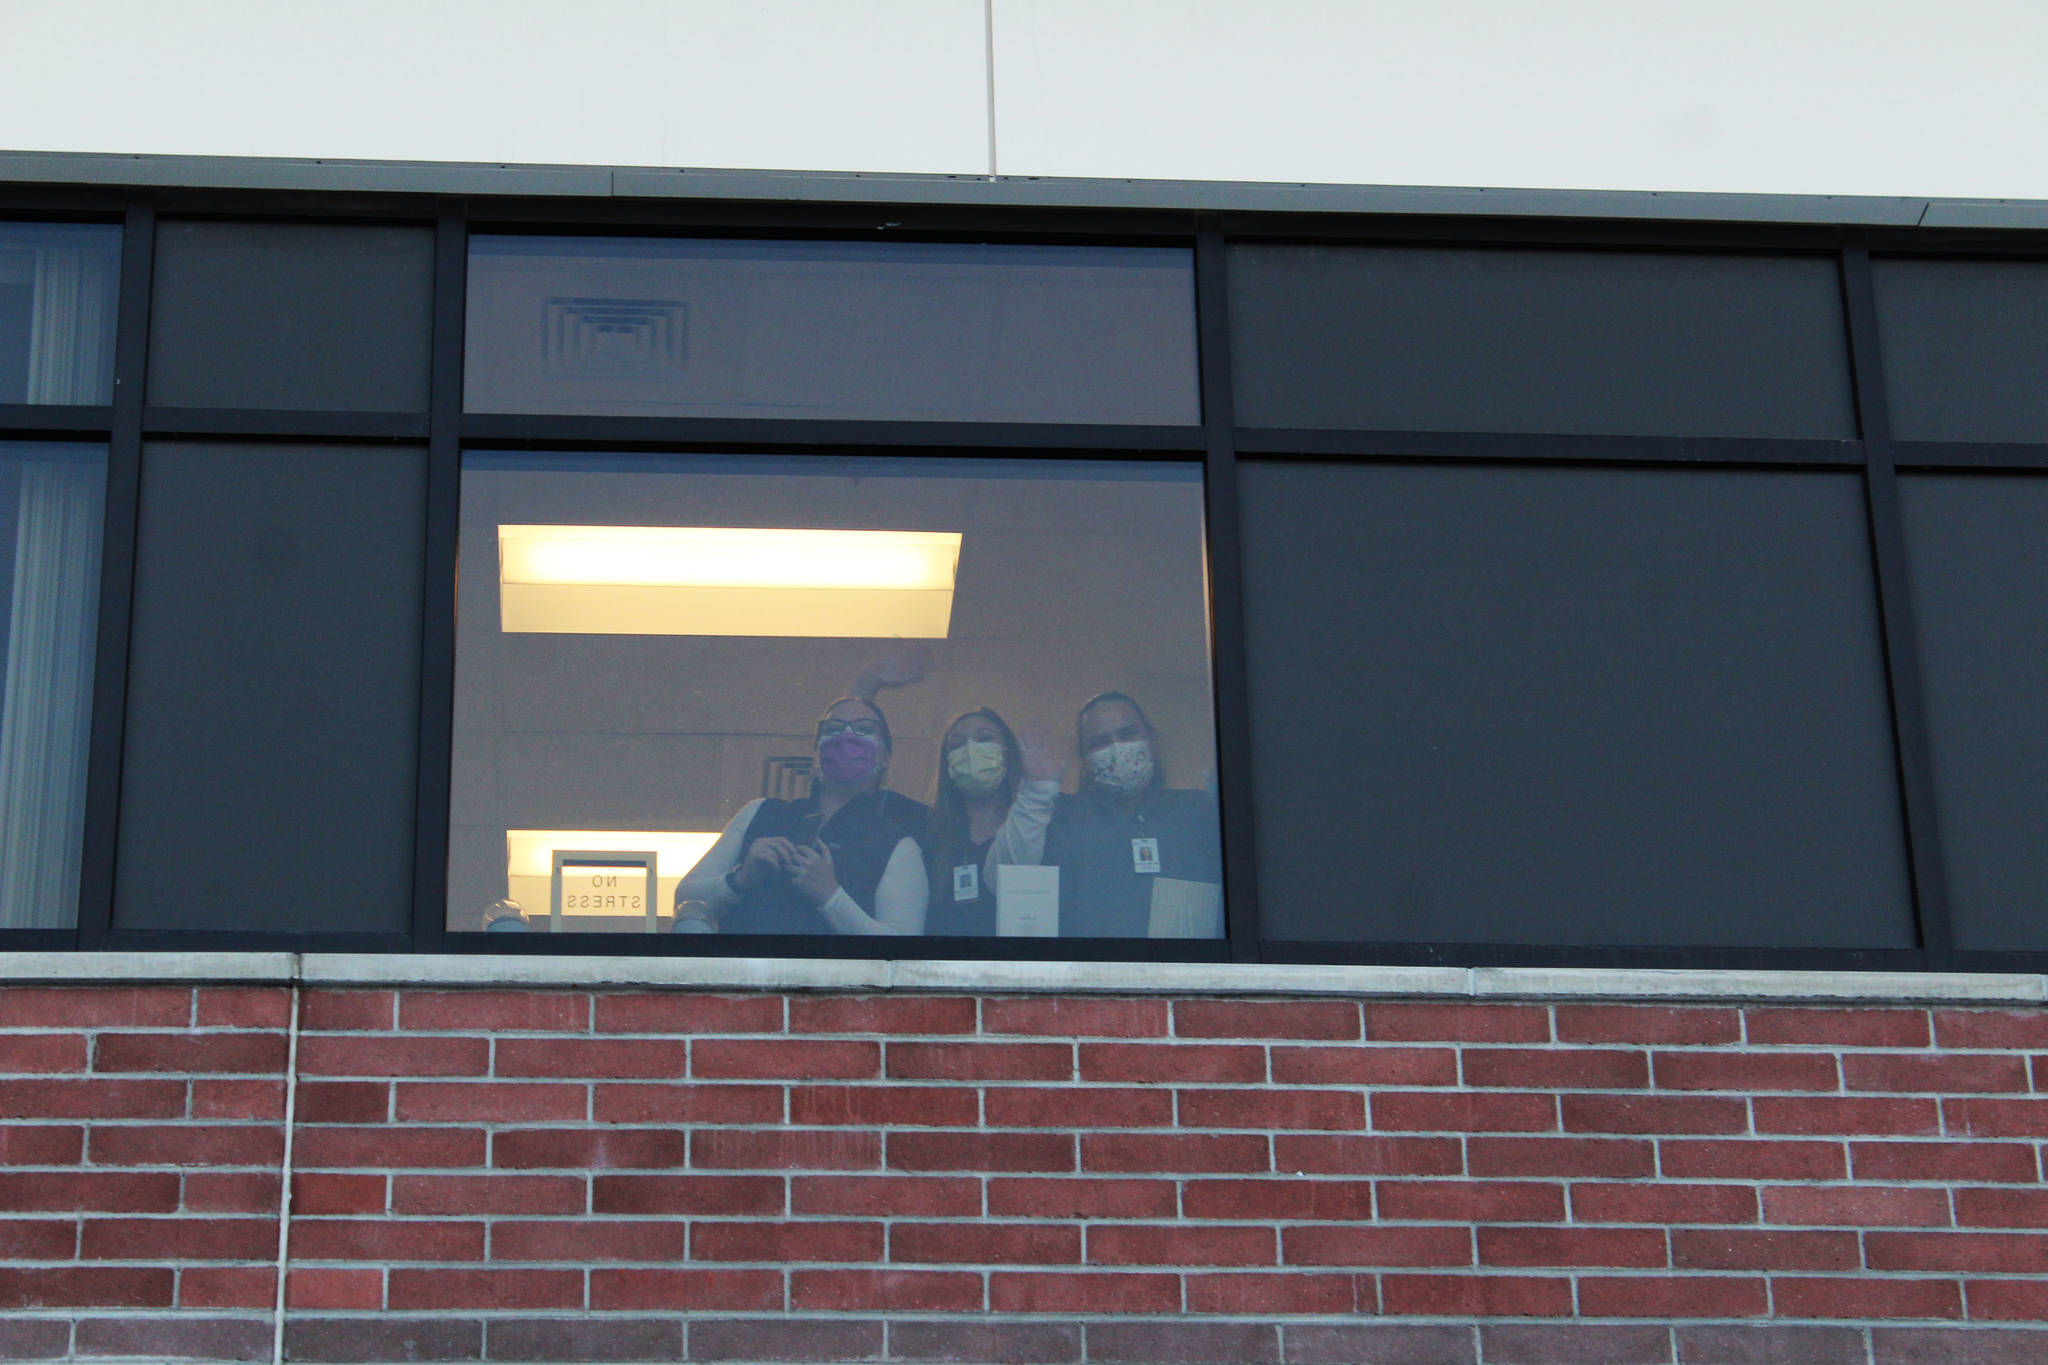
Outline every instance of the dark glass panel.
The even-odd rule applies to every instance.
[[[1881,345],[1893,436],[1902,440],[2048,441],[2048,262],[1879,259],[1872,262]]]

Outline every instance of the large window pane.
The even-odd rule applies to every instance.
[[[1222,932],[1199,468],[1196,464],[807,457],[477,455],[465,457],[462,494],[449,927],[603,932],[920,933],[928,936],[1217,937]],[[832,851],[832,874],[811,879],[819,847]]]
[[[161,444],[144,448],[114,921],[123,929],[298,932],[399,931],[409,922],[412,894],[426,457],[418,448]]]
[[[121,229],[110,226],[0,223],[0,403],[104,405],[111,399]]]
[[[2048,263],[2033,261],[1877,259],[1872,264],[1881,347],[1893,434],[1903,440],[2048,441],[2048,386],[2041,381],[2048,364]]]
[[[1861,484],[1853,474],[1257,462],[1242,467],[1247,633],[1262,923],[1273,939],[1595,945],[1911,946],[1914,937]]]
[[[1900,479],[1913,600],[1925,680],[1938,812],[1956,939],[1965,948],[2048,950],[2048,746],[2048,563],[2048,478],[1921,474]]]
[[[1247,426],[1513,432],[1778,437],[1851,437],[1855,426],[1836,266],[1829,258],[1615,251],[1254,245],[1234,247],[1230,256],[1232,353],[1238,420]]]
[[[149,400],[155,405],[230,408],[413,412],[426,409],[431,331],[432,230],[426,227],[171,221],[158,228],[150,332]]]
[[[6,669],[0,681],[0,929],[68,927],[76,922],[98,596],[105,479],[104,447],[0,442],[0,650]]]
[[[471,242],[465,406],[479,412],[1172,424],[1198,422],[1191,254],[1179,249],[765,241],[478,237]]]

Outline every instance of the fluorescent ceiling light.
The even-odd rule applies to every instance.
[[[884,638],[944,638],[948,632],[961,537],[960,532],[874,531],[696,527],[503,525],[499,527],[501,626],[506,632]]]

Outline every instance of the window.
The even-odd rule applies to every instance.
[[[120,229],[108,226],[0,223],[0,404],[105,405],[111,401]]]

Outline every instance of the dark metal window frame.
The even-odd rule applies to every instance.
[[[1663,221],[698,200],[460,198],[407,194],[0,185],[0,219],[120,222],[124,227],[113,404],[106,407],[0,406],[0,440],[89,441],[108,448],[108,483],[79,914],[76,930],[0,930],[0,949],[208,949],[872,957],[877,944],[839,937],[449,934],[444,921],[454,663],[455,547],[462,449],[635,450],[1200,460],[1204,467],[1211,581],[1213,671],[1228,923],[1225,941],[920,939],[891,942],[896,956],[1037,959],[2048,971],[2048,952],[1958,951],[1951,935],[1920,664],[1909,602],[1898,491],[1899,470],[2048,470],[2048,443],[1893,442],[1884,387],[1870,261],[1878,256],[2048,258],[2048,233]],[[1259,931],[1236,480],[1239,458],[1856,469],[1863,479],[1920,946],[1882,951],[1276,942]],[[111,922],[141,449],[146,439],[426,443],[429,467],[413,918],[409,935],[120,931]],[[461,400],[467,247],[471,232],[1172,245],[1194,248],[1202,423],[1189,427],[599,417],[463,414]],[[1819,254],[1838,265],[1859,436],[1810,440],[1238,428],[1229,367],[1228,250],[1233,242],[1308,242]],[[161,218],[433,224],[436,233],[430,399],[425,413],[352,413],[156,408],[144,403],[155,224]]]

